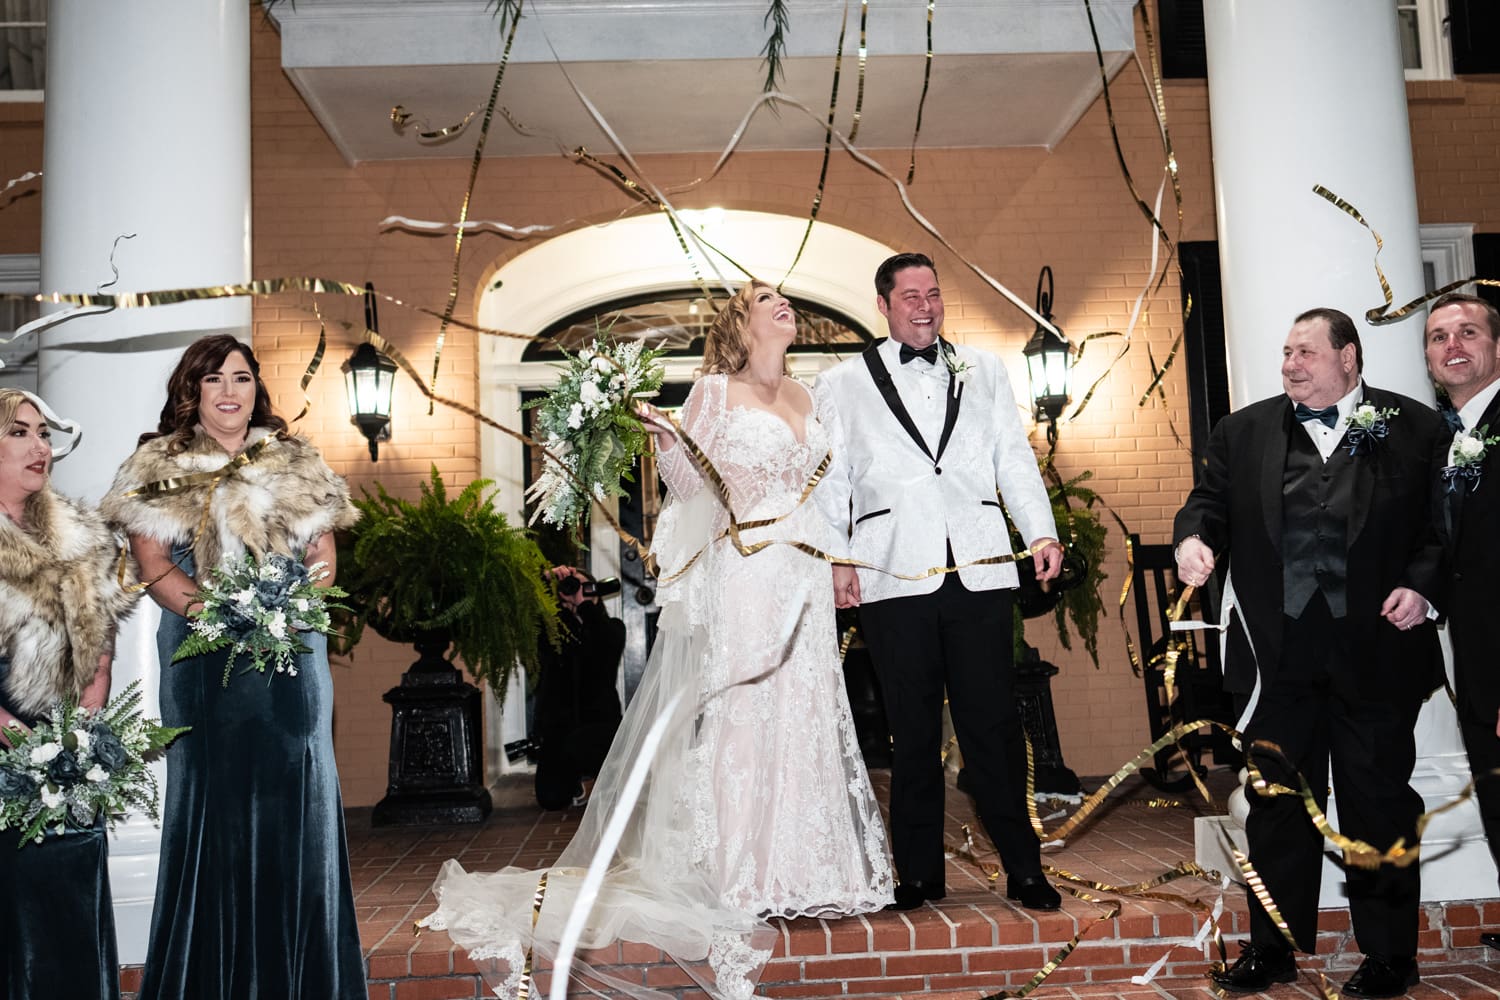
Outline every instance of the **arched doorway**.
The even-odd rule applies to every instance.
[[[873,271],[894,250],[857,233],[821,223],[815,226],[794,273],[785,274],[806,229],[806,220],[763,213],[713,209],[679,213],[725,256],[688,256],[664,215],[652,215],[571,232],[538,245],[498,268],[480,299],[478,323],[543,339],[482,338],[480,349],[480,409],[516,430],[525,430],[522,402],[547,389],[556,379],[557,342],[570,349],[587,340],[595,326],[626,321],[633,336],[669,343],[663,403],[680,402],[701,362],[701,331],[712,315],[704,290],[721,299],[745,280],[745,271],[781,287],[797,306],[807,333],[792,353],[793,373],[808,380],[885,331],[874,302]],[[622,673],[621,695],[632,692],[645,662],[653,607],[638,564],[630,565],[608,525],[596,517],[589,541],[589,570],[597,577],[619,576],[626,586],[610,605],[610,613],[625,620],[629,636]],[[481,432],[481,474],[499,485],[498,504],[514,522],[523,517],[523,492],[529,481],[527,452],[516,440],[486,427]],[[524,708],[515,698],[487,726],[493,774],[508,768],[501,748],[525,734]]]

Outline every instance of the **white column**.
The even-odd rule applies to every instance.
[[[114,278],[109,259],[117,237],[134,233],[113,252],[120,278],[110,291],[142,291],[243,282],[250,277],[249,16],[247,0],[139,0],[126,4],[55,0],[48,7],[41,286],[44,291],[93,292]],[[80,316],[44,332],[39,363],[39,393],[56,411],[83,424],[83,444],[57,467],[52,480],[60,492],[98,500],[141,432],[155,428],[165,397],[166,378],[186,345],[206,332],[227,331],[249,341],[251,310],[248,300],[228,300]],[[142,962],[155,888],[159,830],[135,817],[121,826],[111,845],[110,867],[122,964]],[[157,715],[159,670],[155,648],[156,606],[147,598],[121,631],[113,689],[141,679],[149,713]]]
[[[1355,318],[1364,348],[1365,374],[1370,383],[1427,401],[1434,399],[1420,344],[1424,314],[1374,329],[1363,320],[1364,312],[1384,301],[1372,264],[1375,242],[1353,219],[1311,191],[1319,183],[1355,206],[1386,242],[1379,259],[1399,305],[1422,292],[1423,277],[1404,78],[1393,9],[1378,0],[1256,0],[1205,4],[1215,189],[1232,400],[1236,408],[1280,392],[1280,347],[1297,313],[1317,305],[1338,308]],[[1495,872],[1473,804],[1434,819],[1425,837],[1422,871],[1423,899],[1451,899],[1495,896]],[[1429,809],[1453,798],[1468,778],[1453,708],[1441,692],[1425,706],[1417,726],[1418,760],[1413,782]],[[1211,853],[1221,842],[1210,821],[1200,820],[1199,855],[1204,863],[1233,872],[1226,853]],[[1330,865],[1324,873],[1323,905],[1343,906],[1342,875]]]

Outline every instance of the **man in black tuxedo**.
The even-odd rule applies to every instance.
[[[1430,520],[1431,476],[1443,422],[1432,409],[1413,399],[1369,386],[1361,381],[1362,349],[1352,319],[1335,309],[1313,309],[1298,316],[1283,346],[1283,395],[1257,402],[1223,418],[1211,434],[1205,468],[1174,524],[1178,572],[1186,584],[1204,584],[1219,558],[1230,558],[1236,602],[1225,663],[1226,688],[1255,700],[1244,735],[1247,752],[1255,740],[1274,742],[1282,753],[1250,752],[1268,780],[1298,789],[1297,772],[1305,777],[1321,807],[1326,805],[1330,763],[1342,833],[1385,849],[1401,837],[1412,844],[1423,801],[1408,784],[1415,760],[1413,728],[1422,699],[1434,687],[1442,661],[1429,612],[1442,578],[1441,549]],[[1414,866],[1346,872],[1352,923],[1364,960],[1344,991],[1358,997],[1399,996],[1419,979],[1415,961],[1420,879]],[[1314,952],[1323,840],[1296,796],[1262,796],[1247,788],[1249,856],[1302,951]],[[1227,990],[1252,993],[1295,978],[1293,950],[1250,892],[1251,939],[1236,964],[1212,978]]]
[[[1487,447],[1479,457],[1458,454],[1475,448],[1456,439],[1439,451],[1446,468],[1437,482],[1434,518],[1451,564],[1452,583],[1446,605],[1454,654],[1459,721],[1476,786],[1480,814],[1491,851],[1500,864],[1500,778],[1484,777],[1500,765],[1500,671],[1496,663],[1500,640],[1500,575],[1495,572],[1500,550],[1500,447]],[[1492,304],[1471,295],[1450,294],[1440,297],[1431,308],[1425,330],[1425,352],[1430,376],[1446,390],[1452,408],[1444,411],[1454,430],[1481,441],[1500,432],[1500,314]],[[1482,933],[1482,943],[1500,950],[1500,933]]]

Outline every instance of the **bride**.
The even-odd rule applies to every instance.
[[[878,910],[892,901],[893,878],[880,814],[860,757],[838,655],[829,563],[804,548],[828,551],[830,530],[810,496],[825,463],[829,444],[806,387],[785,375],[785,352],[795,336],[795,316],[788,301],[765,283],[751,282],[718,315],[705,344],[704,371],[684,406],[682,428],[719,476],[707,477],[658,412],[644,414],[657,439],[659,468],[670,493],[653,542],[659,573],[660,627],[643,681],[628,709],[576,836],[547,874],[514,868],[478,875],[449,860],[437,880],[438,910],[425,921],[468,950],[500,995],[514,998],[539,955],[550,959],[650,726],[682,694],[585,926],[580,952],[624,941],[655,946],[676,961],[714,998],[749,997],[777,937],[766,918],[843,915]],[[583,982],[645,998],[661,996],[633,977],[575,960],[570,971]],[[732,513],[739,526],[744,555],[726,535]]]

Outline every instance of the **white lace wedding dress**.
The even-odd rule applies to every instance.
[[[777,936],[765,918],[849,914],[876,910],[892,900],[893,877],[880,816],[856,740],[838,656],[830,565],[790,544],[774,544],[744,556],[724,536],[730,513],[680,445],[661,455],[660,468],[671,495],[652,541],[660,568],[660,627],[645,675],[625,715],[577,834],[550,871],[542,906],[533,907],[541,872],[512,868],[489,874],[468,873],[449,860],[437,880],[438,910],[426,920],[469,951],[499,996],[515,997],[529,949],[535,969],[547,969],[582,882],[649,728],[677,693],[683,695],[585,925],[579,949],[600,949],[618,940],[648,944],[670,955],[715,998],[748,998]],[[741,533],[744,546],[774,539],[827,550],[830,529],[804,491],[828,451],[827,433],[810,415],[802,437],[770,411],[726,406],[725,376],[700,378],[684,409],[683,426],[718,470],[739,523],[775,520]],[[647,999],[663,995],[644,987],[638,971],[607,968],[611,951],[573,962],[571,973],[587,985]]]

